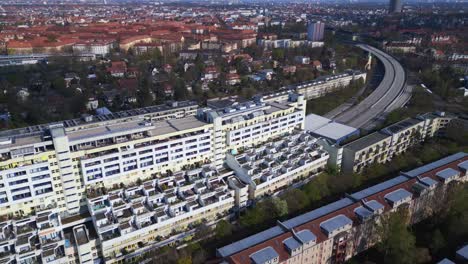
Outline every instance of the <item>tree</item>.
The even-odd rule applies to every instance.
[[[177,261],[177,264],[192,264],[192,257],[190,256],[182,256],[184,257],[180,257]]]
[[[188,95],[188,92],[185,86],[185,82],[181,79],[177,79],[175,83],[174,92],[174,96],[176,100],[183,100],[187,99]]]
[[[206,223],[202,223],[196,228],[195,237],[197,239],[202,239],[207,237],[212,234],[212,230]]]
[[[288,206],[288,211],[292,213],[303,209],[309,206],[310,202],[306,194],[302,191],[298,189],[290,189],[284,193],[282,197],[286,202]]]
[[[463,236],[468,236],[468,203],[465,201],[468,201],[468,184],[463,184],[465,185],[454,186],[452,191],[448,194],[451,195],[448,203],[449,209],[449,213],[447,221],[448,231],[448,241],[455,243],[459,240],[463,240]],[[460,243],[463,241],[459,241]]]
[[[255,207],[247,210],[245,214],[240,217],[240,224],[245,227],[252,227],[263,222],[266,217],[266,215],[264,211],[258,206]]]
[[[338,175],[339,173],[339,167],[336,165],[327,165],[326,169],[325,170],[328,174],[333,175]]]
[[[264,215],[275,218],[280,218],[287,215],[288,213],[288,205],[286,201],[282,200],[277,197],[274,197],[267,200],[260,205],[261,209],[264,211]]]
[[[220,220],[216,225],[215,232],[217,240],[218,239],[220,239],[224,237],[229,236],[232,234],[232,230],[233,228],[232,224],[225,220]]]
[[[414,263],[430,263],[432,259],[431,255],[428,248],[422,247],[420,248],[416,248],[414,260]]]
[[[192,260],[193,264],[201,264],[206,263],[207,255],[206,251],[204,249],[200,248],[200,249],[193,252],[192,255]]]
[[[432,234],[432,238],[431,239],[432,242],[429,246],[433,254],[437,254],[439,251],[445,247],[446,243],[445,239],[440,229],[436,229]]]
[[[324,197],[330,195],[330,190],[328,185],[328,181],[329,175],[325,173],[323,173],[317,176],[311,181],[304,186],[304,191],[311,202],[315,202],[321,200],[323,196]]]
[[[414,263],[416,248],[414,235],[407,229],[408,217],[408,210],[404,209],[399,209],[398,211],[382,217],[381,225],[377,229],[382,241],[378,245],[378,249],[383,255],[384,259],[384,263],[394,263],[409,264]]]
[[[285,54],[284,49],[276,48],[274,49],[273,49],[272,53],[272,57],[274,60],[283,61],[285,57]]]

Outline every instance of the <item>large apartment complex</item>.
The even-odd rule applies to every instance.
[[[368,166],[374,163],[385,163],[394,157],[404,152],[409,148],[429,138],[443,134],[451,121],[457,117],[441,112],[436,113],[428,113],[412,118],[406,119],[384,128],[379,131],[367,135],[338,148],[342,148],[342,162],[341,166],[344,172],[362,172]]]
[[[362,78],[365,82],[367,76],[366,72],[355,71],[353,70],[348,70],[343,73],[334,75],[326,76],[322,76],[312,81],[306,82],[300,84],[294,85],[295,91],[300,94],[303,94],[307,100],[316,98],[324,96],[325,94],[333,92],[342,89],[347,86],[353,81],[358,80]]]
[[[286,102],[265,101],[260,97],[254,100],[218,108],[200,108],[192,102],[181,102],[97,116],[88,116],[78,119],[2,132],[0,134],[0,212],[1,263],[90,263],[103,261],[107,263],[128,262],[132,256],[150,248],[171,235],[186,231],[203,222],[211,222],[224,218],[266,194],[271,194],[287,186],[293,181],[312,176],[325,168],[328,155],[313,137],[303,132],[306,103],[303,96],[291,93]]]
[[[242,264],[248,263],[261,264],[271,264],[302,263],[306,264],[343,263],[358,253],[367,249],[379,241],[376,224],[384,216],[401,209],[407,209],[409,213],[409,223],[415,223],[430,216],[444,207],[445,198],[451,187],[458,182],[468,182],[468,153],[458,153],[407,172],[403,172],[399,176],[363,190],[349,195],[345,198],[291,219],[280,222],[276,226],[216,250],[221,263]]]
[[[311,81],[290,85],[282,88],[281,92],[271,93],[273,94],[262,95],[263,100],[267,102],[277,101],[282,102],[287,102],[291,93],[297,93],[303,95],[305,100],[315,99],[323,96],[327,94],[344,88],[350,85],[354,81],[362,79],[366,82],[367,73],[359,71],[351,70],[346,70],[345,72],[338,74],[323,76],[321,76]]]

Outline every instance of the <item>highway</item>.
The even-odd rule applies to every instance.
[[[359,103],[335,116],[334,120],[341,123],[357,128],[369,128],[377,120],[381,118],[383,114],[387,113],[392,110],[402,106],[408,101],[410,94],[405,86],[406,79],[405,72],[400,63],[391,56],[380,50],[371,46],[362,44],[358,44],[357,46],[371,53],[381,61],[384,66],[385,74],[381,82],[371,94]]]

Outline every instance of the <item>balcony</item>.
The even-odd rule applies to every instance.
[[[112,230],[112,231],[101,234],[102,239],[103,241],[107,241],[115,238],[120,237],[120,232],[116,229]]]

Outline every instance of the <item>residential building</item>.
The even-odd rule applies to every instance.
[[[125,154],[121,150],[133,148],[132,154],[138,152],[138,147],[144,147],[146,141],[152,142],[162,135],[166,135],[166,143],[171,135],[184,135],[184,132],[179,132],[168,123],[172,120],[177,123],[177,118],[184,118],[187,123],[193,120],[192,126],[197,124],[193,116],[198,106],[192,102],[180,102],[172,106],[162,105],[92,117],[86,120],[82,119],[67,120],[60,123],[8,130],[0,133],[1,142],[0,153],[0,173],[2,180],[0,191],[4,196],[0,205],[3,214],[9,214],[19,216],[50,207],[62,210],[68,210],[70,214],[78,213],[84,202],[85,184],[99,183],[106,179],[106,184],[112,185],[112,178],[121,183],[133,171],[128,169],[131,165],[120,164],[120,159],[125,159]],[[155,127],[150,122],[157,124],[162,128],[164,123],[169,128],[163,129],[150,137],[151,130]],[[190,125],[184,127],[185,132],[190,133]],[[202,126],[198,130],[209,129],[207,124],[206,128]],[[195,133],[191,137],[201,137]],[[146,117],[147,121],[142,121],[142,117]],[[120,179],[115,179],[124,175],[127,176]]]
[[[260,97],[266,102],[281,102],[283,103],[288,102],[291,93],[293,94],[297,93],[303,95],[306,100],[317,98],[325,95],[328,93],[344,88],[349,85],[352,81],[360,79],[366,80],[366,73],[357,71],[348,70],[343,73],[339,74],[326,76],[322,76],[311,81],[291,85],[281,88],[279,92],[261,95]]]
[[[325,24],[321,22],[315,22],[311,23],[308,23],[307,28],[307,39],[310,41],[316,42],[323,41],[325,28]]]
[[[389,13],[401,13],[402,11],[402,1],[400,0],[390,0],[389,7]]]
[[[153,40],[151,36],[145,35],[140,35],[136,36],[133,36],[125,38],[121,40],[120,39],[119,48],[122,50],[127,51],[131,48],[138,43],[149,43]]]
[[[127,71],[127,66],[125,61],[112,61],[110,67],[107,68],[107,72],[114,77],[120,78],[125,76],[125,75]]]
[[[365,168],[374,163],[385,163],[389,161],[394,157],[404,152],[414,145],[418,144],[427,139],[443,134],[450,121],[455,118],[453,115],[446,114],[442,112],[437,113],[429,113],[421,115],[415,118],[409,118],[389,126],[381,130],[360,138],[343,146],[342,170],[346,172],[362,172]]]
[[[241,150],[247,147],[251,147],[268,141],[278,136],[292,131],[296,129],[304,130],[305,107],[305,103],[303,95],[291,94],[287,103],[269,102],[264,102],[261,97],[255,100],[241,103],[234,104],[223,109],[219,109],[203,108],[199,109],[197,114],[199,118],[213,124],[215,153],[216,159],[214,164],[218,167],[223,165],[225,157],[225,154],[234,151]]]
[[[254,263],[275,263],[279,264],[294,263],[314,264],[331,263],[343,263],[359,253],[373,246],[380,240],[379,233],[376,229],[381,219],[389,214],[398,210],[408,210],[409,214],[408,220],[410,225],[432,216],[434,212],[441,210],[445,207],[444,201],[457,182],[466,182],[468,178],[468,154],[461,152],[404,173],[399,176],[349,195],[345,198],[285,221],[278,221],[278,225],[218,249],[217,254],[221,262],[233,264]]]
[[[317,143],[317,139],[312,137],[306,132],[293,131],[292,133],[279,137],[257,147],[249,148],[239,155],[227,154],[226,164],[234,171],[236,175],[241,181],[249,186],[249,191],[250,199],[255,200],[267,195],[273,195],[301,178],[306,178],[316,174],[324,170],[329,156]]]
[[[133,48],[134,50],[136,55],[142,55],[142,54],[154,52],[155,50],[159,50],[159,51],[162,55],[163,51],[163,45],[159,43],[153,43],[155,42],[148,43],[144,42],[140,42],[135,44],[134,43]]]
[[[463,246],[463,247],[456,251],[456,256],[457,260],[459,260],[463,263],[467,263],[468,261],[468,245]]]
[[[389,52],[402,53],[416,53],[416,46],[412,44],[404,43],[389,42],[384,44],[384,49]]]
[[[0,235],[7,234],[8,246],[0,249],[0,261],[15,260],[20,263],[80,263],[104,261],[108,263],[126,262],[155,246],[157,242],[168,238],[171,234],[184,232],[203,222],[212,223],[244,208],[253,200],[286,187],[292,182],[311,176],[324,169],[328,156],[311,136],[301,131],[304,127],[305,103],[303,96],[291,94],[287,103],[263,102],[261,97],[241,103],[234,102],[227,108],[200,108],[193,102],[180,102],[114,113],[107,112],[97,116],[91,116],[55,123],[0,132],[0,215],[6,221],[0,221]],[[229,157],[240,151],[259,154],[252,166],[264,174],[258,185],[250,178],[243,178],[243,171],[227,165]],[[264,159],[264,165],[253,166]]]
[[[295,62],[299,64],[310,64],[311,60],[310,62],[310,57],[304,56],[295,56],[294,59]]]
[[[294,89],[297,93],[304,95],[306,100],[317,98],[322,96],[328,93],[341,89],[349,85],[353,81],[362,78],[365,82],[367,73],[363,72],[349,70],[341,74],[326,76],[322,76],[314,80],[290,86],[290,88]]]
[[[99,56],[107,56],[115,46],[115,40],[91,40],[89,41],[80,41],[76,43],[72,46],[73,52],[75,54],[93,54]]]
[[[236,205],[235,191],[229,188],[224,179],[232,175],[232,171],[218,171],[209,165],[184,172],[180,171],[164,177],[148,180],[136,185],[122,188],[118,185],[106,194],[95,197],[88,196],[88,209],[91,214],[93,223],[100,241],[100,247],[104,260],[108,263],[118,262],[125,259],[125,252],[133,251],[136,253],[146,246],[151,247],[157,238],[169,236],[171,233],[185,231],[189,225],[215,220],[223,216],[227,216]]]

